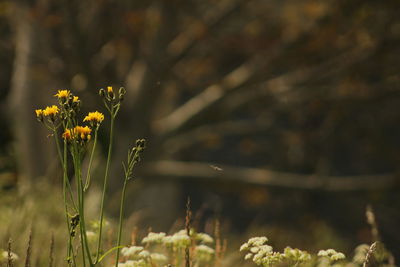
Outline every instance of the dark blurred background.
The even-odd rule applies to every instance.
[[[127,92],[118,120],[110,191],[109,214],[114,216],[112,206],[119,202],[118,193],[122,183],[120,163],[136,138],[147,138],[148,146],[141,166],[136,172],[137,180],[129,187],[128,212],[141,212],[136,224],[166,231],[184,212],[186,197],[190,196],[200,224],[206,224],[207,218],[220,218],[228,231],[241,234],[252,228],[276,239],[290,239],[294,246],[309,247],[322,238],[340,240],[342,247],[349,249],[362,242],[371,242],[370,230],[365,218],[365,206],[370,203],[374,209],[383,240],[394,253],[400,252],[400,200],[398,168],[400,157],[400,75],[400,2],[395,0],[375,1],[336,1],[194,0],[115,1],[41,0],[1,0],[0,5],[0,173],[0,184],[4,191],[16,187],[20,190],[28,190],[36,181],[45,179],[58,186],[58,164],[49,134],[35,120],[34,109],[56,102],[53,96],[57,89],[70,89],[82,99],[84,113],[96,109],[105,112],[98,94],[98,89],[106,86],[125,87]],[[107,145],[108,123],[107,119],[102,128],[97,168],[101,174]]]

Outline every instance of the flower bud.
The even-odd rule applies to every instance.
[[[122,101],[124,100],[124,96],[126,93],[126,91],[124,87],[121,87],[119,90],[119,100]]]
[[[99,95],[104,98],[106,95],[105,91],[102,87],[99,91]]]
[[[107,89],[108,97],[111,99],[115,99],[115,96],[112,86],[108,86]]]

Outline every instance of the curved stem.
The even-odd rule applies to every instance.
[[[90,184],[90,177],[91,179],[90,173],[93,160],[93,158],[97,142],[97,134],[98,132],[96,128],[95,134],[94,141],[90,157],[88,168],[87,175],[84,188],[83,191],[86,192]]]
[[[95,263],[97,263],[99,259],[100,255],[101,242],[102,236],[103,221],[104,213],[104,203],[107,186],[107,184],[109,173],[109,167],[111,159],[112,150],[113,144],[113,132],[115,115],[114,112],[114,108],[111,104],[111,109],[110,111],[111,115],[110,134],[109,145],[107,159],[105,171],[104,181],[102,195],[100,211],[99,227],[99,231],[97,249],[96,258]]]
[[[126,187],[128,179],[125,176],[124,184],[123,186],[121,199],[120,208],[119,224],[118,231],[117,247],[116,258],[116,263],[115,267],[118,267],[119,256],[120,252],[120,248],[122,232],[122,227],[124,211],[125,201]]]

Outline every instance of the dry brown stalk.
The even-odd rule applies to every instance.
[[[54,233],[52,233],[51,238],[50,245],[49,260],[49,267],[52,267],[53,266],[54,258],[54,242],[55,244],[54,237]]]
[[[185,228],[188,236],[191,237],[190,233],[192,214],[190,206],[191,205],[190,198],[191,197],[188,197],[186,205],[186,211],[185,224]],[[186,267],[190,267],[191,266],[190,253],[190,247],[186,247],[185,252],[185,265]]]
[[[33,237],[32,229],[31,229],[29,234],[29,238],[28,243],[26,254],[25,265],[23,266],[27,267],[30,267],[30,262],[32,246],[32,235]]]
[[[370,246],[365,258],[363,265],[363,267],[365,267],[369,266],[370,263],[372,259],[373,254],[375,251],[377,247],[378,242],[377,241],[373,243],[372,242],[371,246]]]
[[[13,262],[11,248],[11,244],[12,242],[11,237],[8,242],[8,246],[7,251],[8,249],[7,260],[7,267],[13,267]]]

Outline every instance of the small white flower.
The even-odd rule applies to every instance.
[[[345,259],[345,255],[343,253],[335,251],[334,249],[329,249],[325,250],[321,250],[318,252],[318,256],[323,257],[329,257],[330,261],[336,261],[340,260]]]
[[[187,235],[186,230],[181,230],[171,236],[165,236],[163,239],[163,243],[169,246],[173,246],[175,248],[184,248],[190,245],[191,244],[191,240],[189,236]]]
[[[245,243],[240,247],[240,251],[248,250],[249,248],[249,247],[248,243]]]
[[[203,233],[197,233],[196,236],[196,240],[197,240],[203,243],[210,244],[214,242],[214,240],[210,235]]]
[[[259,246],[259,248],[262,252],[263,250],[263,253],[271,253],[273,250],[272,246],[266,245],[261,245],[263,246]]]
[[[268,240],[266,237],[252,237],[254,238],[250,238],[247,243],[251,246],[260,246],[265,244]]]
[[[149,257],[150,255],[150,253],[146,250],[144,250],[138,253],[138,255],[139,257],[144,258],[144,259]]]
[[[320,250],[317,255],[321,257],[325,257],[329,255],[328,254],[326,250]]]
[[[129,247],[126,247],[122,248],[121,253],[123,256],[128,257],[132,257],[137,255],[141,252],[142,252],[144,248],[140,246],[133,246]]]
[[[214,254],[215,252],[215,250],[205,245],[198,245],[200,246],[196,246],[195,250],[197,251],[195,252],[201,253]]]
[[[329,254],[327,255],[332,255],[338,253],[333,249],[329,249],[325,251]]]
[[[260,248],[258,247],[251,247],[250,250],[251,253],[255,253],[259,252]]]
[[[253,255],[252,253],[248,253],[247,255],[246,253],[245,260],[247,260],[252,259]]]
[[[166,235],[164,232],[156,233],[150,232],[144,239],[143,237],[142,243],[162,243],[163,239]]]
[[[340,253],[337,253],[331,256],[331,260],[333,261],[345,259],[345,255],[344,254],[339,252]]]

